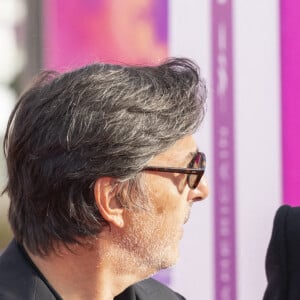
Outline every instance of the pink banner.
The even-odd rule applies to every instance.
[[[300,44],[300,0],[281,0],[281,71],[282,93],[282,145],[283,165],[282,169],[283,179],[283,202],[295,206],[300,204],[300,140],[299,136],[300,128]]]
[[[167,0],[155,0],[141,1],[129,0],[125,1],[121,0],[44,0],[44,67],[53,69],[70,68],[97,61],[123,63],[129,64],[156,63],[167,56],[167,26],[168,22],[167,13]]]

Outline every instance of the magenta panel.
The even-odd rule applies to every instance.
[[[300,130],[300,0],[281,0],[281,6],[280,10],[281,14],[281,71],[282,93],[282,145],[283,165],[282,169],[283,179],[283,202],[294,206],[300,204],[300,140],[299,136]]]

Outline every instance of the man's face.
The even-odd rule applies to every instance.
[[[192,204],[195,201],[205,199],[208,193],[208,189],[204,177],[201,181],[196,189],[190,189],[186,181],[187,175],[174,173],[162,173],[146,171],[143,175],[144,184],[146,188],[146,196],[149,208],[145,210],[126,210],[125,215],[126,222],[122,234],[122,246],[126,248],[131,253],[136,265],[140,268],[144,267],[145,271],[155,272],[161,269],[166,268],[176,263],[179,256],[179,242],[182,237],[183,231],[183,225],[187,222]],[[196,144],[192,136],[188,136],[180,140],[166,151],[153,158],[148,164],[149,166],[174,167],[187,167],[197,149]]]

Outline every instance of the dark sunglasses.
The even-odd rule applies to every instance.
[[[147,166],[142,169],[144,170],[160,172],[176,173],[187,174],[187,181],[188,185],[191,189],[195,189],[198,185],[201,179],[204,174],[206,165],[206,157],[204,153],[202,152],[196,152],[192,159],[187,168],[162,167],[154,166]]]

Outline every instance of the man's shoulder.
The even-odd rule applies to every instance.
[[[4,251],[1,255],[0,258],[0,283],[6,282],[9,283],[14,279],[19,279],[19,276],[22,276],[24,272],[25,272],[27,276],[24,278],[28,278],[28,274],[30,270],[26,265],[26,263],[19,250],[17,244],[15,240],[13,240]]]
[[[160,300],[184,300],[185,298],[168,287],[157,281],[151,278],[148,278],[133,285],[128,288],[121,294],[114,299],[117,300],[129,299],[132,300],[138,299],[136,300],[153,300],[151,299]]]
[[[287,299],[289,294],[289,299],[300,299],[300,290],[299,286],[300,276],[300,207],[292,207],[285,205],[278,209],[274,218],[272,233],[267,252],[266,259],[266,273],[268,282],[263,300],[276,299]]]
[[[0,300],[29,299],[41,299],[54,300],[55,298],[42,281],[34,269],[26,259],[23,255],[15,240],[13,240],[2,254],[0,257]]]
[[[183,296],[173,291],[173,290],[166,286],[156,280],[155,280],[151,278],[144,280],[136,284],[137,288],[142,290],[142,291],[148,295],[157,296],[157,298],[152,298],[155,299],[165,299],[163,300],[172,299],[185,299]]]

